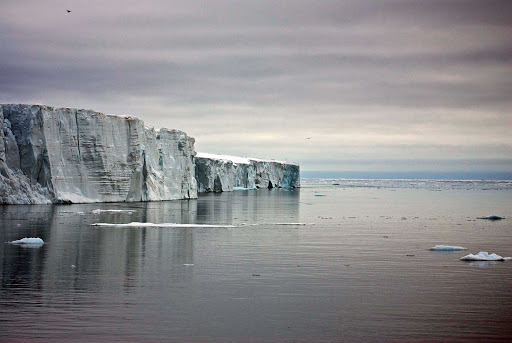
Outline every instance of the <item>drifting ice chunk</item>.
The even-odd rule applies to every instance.
[[[119,210],[109,209],[107,210],[97,209],[90,212],[94,214],[107,213],[126,213],[131,214],[137,211],[133,210]]]
[[[255,187],[251,188],[241,187],[233,187],[233,188],[234,191],[239,190],[257,190],[257,188]]]
[[[487,252],[480,251],[477,255],[471,254],[465,256],[460,259],[460,260],[467,261],[503,261],[507,260],[508,261],[512,259],[512,258],[508,257],[505,258],[501,256],[494,253],[490,254]]]
[[[483,217],[479,217],[476,219],[488,220],[492,221],[496,221],[501,220],[506,218],[504,218],[499,216],[491,215],[493,216]]]
[[[437,245],[433,247],[428,250],[435,251],[454,251],[467,250],[466,248],[459,246],[440,245]]]
[[[41,238],[37,238],[31,237],[29,238],[24,238],[10,242],[10,244],[23,245],[28,245],[39,246],[44,244],[44,242]]]

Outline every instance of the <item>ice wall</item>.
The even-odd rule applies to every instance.
[[[41,203],[111,202],[167,200],[197,198],[197,188],[194,176],[194,140],[181,131],[164,129],[158,130],[144,126],[144,122],[138,118],[109,115],[89,110],[58,108],[40,105],[10,105],[0,105],[0,122],[3,126],[0,135],[0,203],[18,204]]]
[[[295,163],[260,159],[202,153],[197,153],[195,158],[196,178],[199,192],[213,192],[232,191],[234,187],[253,188],[292,188],[300,186],[300,174],[299,165]]]

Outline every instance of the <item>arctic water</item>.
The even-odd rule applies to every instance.
[[[322,341],[367,342],[503,342],[512,339],[512,262],[466,262],[458,260],[464,255],[481,251],[512,257],[512,181],[357,180],[303,179],[301,189],[254,190],[202,195],[196,200],[137,203],[118,203],[71,205],[0,205],[0,341],[115,342],[209,342],[318,342]],[[132,222],[194,224],[187,227],[139,227],[91,226],[96,223],[123,224]],[[31,247],[6,243],[26,237],[40,237],[46,244]],[[467,251],[439,252],[427,250],[438,244],[464,246]],[[494,221],[478,219],[492,214],[506,219]],[[204,223],[222,227],[201,227]]]

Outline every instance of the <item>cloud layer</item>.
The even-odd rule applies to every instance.
[[[431,161],[431,168],[447,165],[439,161],[467,161],[478,161],[468,168],[484,168],[488,159],[500,170],[511,170],[512,86],[512,5],[510,1],[455,0],[449,1],[306,1],[302,0],[284,1],[108,1],[7,1],[0,4],[0,76],[0,102],[44,103],[50,105],[89,108],[105,112],[135,114],[151,125],[181,128],[196,137],[197,150],[217,153],[240,154],[296,160],[309,170],[337,170],[356,165],[369,168],[387,167],[393,161]]]

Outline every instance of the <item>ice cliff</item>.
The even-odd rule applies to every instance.
[[[138,118],[109,115],[89,110],[61,108],[39,105],[19,105],[9,104],[0,106],[0,204],[26,204],[84,202],[122,202],[184,199],[197,197],[197,189],[194,171],[194,140],[181,131],[166,129],[157,130],[144,126],[144,122]]]
[[[300,186],[299,165],[295,163],[261,159],[209,154],[205,153],[197,153],[195,160],[195,173],[199,192],[215,192],[232,191],[235,187],[251,189],[252,188],[292,188]]]

